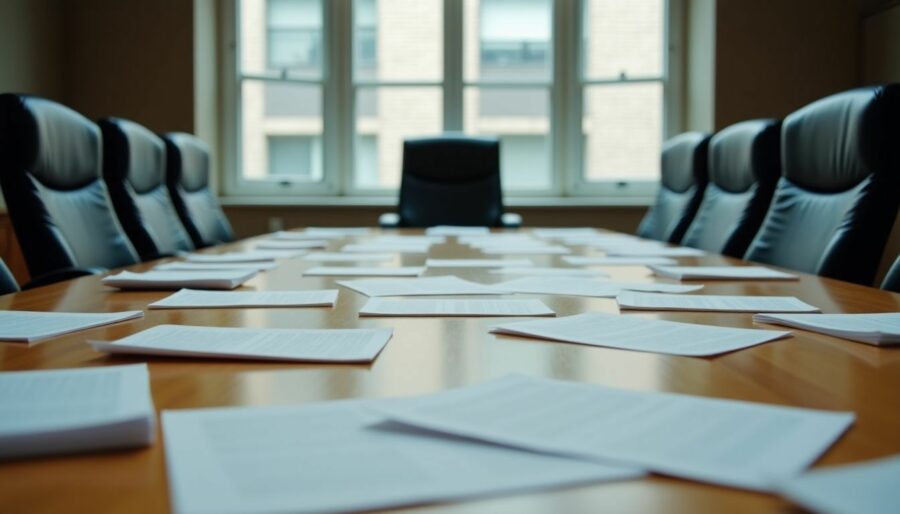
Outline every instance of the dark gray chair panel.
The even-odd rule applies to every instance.
[[[900,293],[900,256],[898,256],[889,270],[884,279],[881,286],[882,289],[898,293]]]
[[[755,185],[751,186],[748,190],[742,193],[730,193],[723,190],[715,184],[710,183],[707,187],[700,207],[682,241],[683,245],[701,249],[714,253],[722,253],[725,245],[731,235],[739,229],[748,204],[753,198],[757,189]]]

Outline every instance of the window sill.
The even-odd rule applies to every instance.
[[[397,198],[389,196],[251,196],[224,196],[219,199],[223,206],[242,207],[288,206],[335,207],[382,207],[388,209],[397,205]],[[654,198],[649,196],[607,196],[573,197],[512,197],[504,199],[505,206],[512,209],[519,208],[614,207],[645,207],[653,204]]]

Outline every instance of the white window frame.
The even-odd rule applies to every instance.
[[[553,1],[552,40],[552,82],[546,85],[530,82],[502,84],[488,81],[466,81],[463,75],[463,0],[443,0],[443,81],[353,81],[353,41],[352,0],[322,0],[324,61],[321,80],[298,79],[264,74],[242,74],[239,63],[240,49],[237,0],[223,3],[222,30],[223,129],[224,145],[223,185],[226,196],[247,196],[251,195],[292,197],[307,196],[397,196],[397,188],[359,188],[353,182],[355,126],[355,91],[357,87],[442,86],[444,131],[459,131],[463,129],[463,94],[466,87],[548,87],[550,95],[550,134],[552,185],[544,190],[504,190],[506,197],[586,197],[621,198],[631,204],[637,198],[651,198],[658,187],[658,180],[585,180],[583,171],[582,110],[582,20],[585,0],[557,0]],[[241,83],[244,79],[319,85],[322,89],[322,146],[323,178],[320,183],[297,180],[246,180],[241,169]],[[682,53],[683,0],[665,0],[663,77],[586,81],[590,83],[620,83],[658,81],[663,84],[663,108],[662,141],[676,134],[681,129]]]

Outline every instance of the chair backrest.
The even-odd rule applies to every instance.
[[[780,121],[769,119],[742,122],[732,125],[715,134],[710,140],[708,152],[709,178],[700,206],[680,244],[741,258],[756,234],[767,212],[771,198],[780,175]]]
[[[17,282],[3,260],[0,258],[0,295],[3,295],[19,291],[20,290]]]
[[[747,259],[871,286],[900,201],[900,83],[852,90],[821,99],[791,114],[785,119],[782,130],[782,173],[764,223],[745,255]]]
[[[642,237],[675,243],[679,243],[696,213],[702,199],[707,180],[707,152],[710,135],[697,132],[687,132],[669,139],[663,146],[661,158],[661,181],[655,202],[643,219],[638,229],[638,234]]]
[[[893,292],[900,293],[900,256],[898,256],[887,273],[881,285],[882,289]]]
[[[41,98],[3,93],[0,97],[0,182],[11,219],[31,276],[36,277],[65,268],[92,267],[113,268],[138,262],[137,255],[114,214],[105,184],[101,177],[102,157],[100,130],[94,123],[67,107]]]
[[[165,145],[162,139],[141,125],[127,120],[116,118],[106,118],[98,122],[103,136],[103,174],[118,218],[142,260],[158,258],[162,254],[172,254],[193,249],[191,239],[178,217],[165,180]]]
[[[401,226],[412,227],[424,227],[438,225],[500,226],[503,210],[500,170],[499,141],[495,138],[454,135],[445,135],[440,137],[411,139],[404,142],[402,175],[398,211]]]
[[[162,135],[166,148],[166,177],[171,197],[180,218],[195,246],[199,248],[232,241],[234,237],[230,224],[209,186],[209,152],[207,146],[198,138],[188,133],[167,133]]]

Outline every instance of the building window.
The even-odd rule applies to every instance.
[[[501,169],[505,192],[515,195],[646,194],[659,177],[659,149],[673,118],[671,83],[669,3],[675,0],[358,0],[234,0],[233,83],[229,90],[235,109],[228,117],[229,157],[225,186],[228,194],[391,194],[400,183],[403,139],[452,132],[495,136],[501,140]]]

